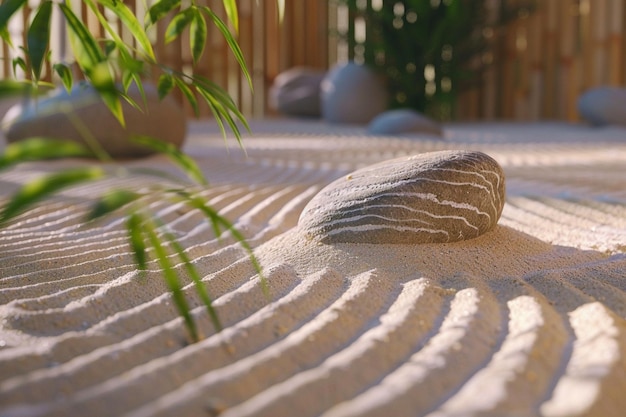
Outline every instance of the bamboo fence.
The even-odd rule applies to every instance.
[[[626,59],[624,54],[626,11],[624,0],[538,0],[536,9],[530,13],[522,13],[505,26],[486,29],[492,46],[479,57],[487,65],[477,86],[460,94],[456,108],[456,120],[492,119],[529,120],[551,119],[577,120],[576,102],[579,95],[589,88],[604,85],[623,86],[625,81]],[[326,69],[351,57],[345,34],[354,24],[344,6],[335,0],[285,0],[285,18],[280,22],[276,2],[272,0],[239,0],[240,28],[238,39],[251,74],[253,90],[249,87],[228,47],[214,27],[209,28],[209,46],[198,64],[194,68],[186,36],[165,46],[163,36],[167,22],[160,24],[152,34],[158,61],[176,69],[205,76],[228,91],[247,117],[265,117],[273,114],[268,105],[268,91],[276,75],[287,69],[298,66]],[[64,58],[70,52],[63,43],[61,16],[54,16],[53,40],[55,58]],[[1,52],[0,76],[7,77],[12,73],[11,63],[12,51],[3,42]],[[104,35],[96,20],[86,10],[82,10],[82,17],[95,35]],[[19,22],[13,22],[10,30],[17,34],[30,17],[27,11]],[[221,0],[198,0],[218,12],[222,13]],[[143,16],[142,1],[126,0],[139,16]],[[492,0],[490,13],[503,5],[503,0]],[[204,107],[201,116],[209,116],[209,110]],[[506,0],[507,4],[515,4],[517,0]],[[130,43],[130,34],[123,34]]]

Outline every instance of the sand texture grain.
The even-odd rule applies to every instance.
[[[379,137],[367,135],[362,129],[299,121],[253,121],[253,133],[244,139],[246,155],[230,140],[227,148],[213,123],[192,123],[186,148],[206,174],[211,186],[196,190],[243,233],[263,266],[268,286],[267,295],[245,251],[227,234],[218,240],[200,212],[152,195],[144,202],[180,241],[205,281],[225,329],[216,334],[190,282],[184,288],[203,337],[191,344],[155,261],[149,262],[146,274],[137,272],[120,213],[86,224],[83,217],[96,196],[116,185],[140,190],[171,180],[147,176],[140,168],[159,168],[180,176],[162,155],[122,163],[131,175],[70,188],[0,228],[0,416],[405,416],[623,416],[626,401],[626,130],[557,123],[525,124],[453,124],[444,126],[444,139],[428,136]],[[299,217],[309,201],[328,184],[356,170],[378,162],[424,152],[457,149],[481,151],[496,159],[506,174],[506,202],[497,226],[477,238],[453,243],[395,244],[323,243],[298,228]],[[84,159],[26,163],[0,173],[0,198],[5,199],[25,182],[59,168],[88,164]]]

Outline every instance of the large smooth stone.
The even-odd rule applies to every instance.
[[[302,117],[312,117],[319,118],[321,115],[321,105],[320,101],[321,89],[321,83],[327,72],[314,69],[301,67],[295,67],[281,73],[276,77],[270,91],[270,106],[284,115]]]
[[[590,123],[594,125],[601,126],[614,124],[619,125],[626,125],[626,89],[614,87],[599,87],[587,91],[579,97],[577,104],[578,110],[581,116]]]
[[[146,148],[132,143],[130,139],[135,135],[149,136],[182,147],[186,133],[186,118],[183,110],[173,98],[169,97],[160,100],[155,85],[144,82],[146,100],[145,104],[137,88],[131,88],[129,94],[142,110],[135,109],[122,98],[126,127],[122,127],[99,97],[93,88],[86,84],[77,85],[69,94],[65,89],[59,89],[48,96],[16,105],[8,111],[2,123],[7,141],[14,142],[37,136],[70,140],[85,143],[84,135],[76,121],[86,128],[107,152],[114,157],[134,157],[147,155],[154,152]]]
[[[319,192],[305,207],[299,219],[299,227],[313,237],[327,243],[405,244],[453,242],[475,238],[494,228],[501,215],[505,199],[505,177],[502,169],[494,159],[481,152],[459,151],[441,151],[390,160],[361,169],[332,183]]]
[[[368,132],[372,134],[387,135],[391,135],[407,133],[422,133],[431,135],[442,136],[442,130],[440,125],[417,111],[410,109],[397,109],[384,112],[375,117],[370,123],[368,127]]]
[[[327,75],[322,82],[322,113],[323,119],[331,123],[366,124],[379,114],[387,109],[389,102],[389,94],[381,76],[365,66],[352,63],[335,66]]]

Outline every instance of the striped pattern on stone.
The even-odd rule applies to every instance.
[[[504,205],[505,181],[503,170],[495,160],[482,152],[470,151],[440,151],[395,159],[376,164],[359,170],[330,184],[314,197],[304,209],[299,220],[299,227],[327,243],[396,243],[401,244],[454,242],[477,237],[493,228],[500,217]]]

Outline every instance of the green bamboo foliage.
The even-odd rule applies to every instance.
[[[358,57],[367,65],[384,75],[391,95],[391,108],[413,108],[441,120],[453,119],[455,115],[455,102],[460,93],[479,84],[484,70],[488,64],[482,60],[482,55],[492,47],[485,35],[487,29],[494,30],[516,16],[519,11],[532,12],[535,0],[518,1],[512,6],[507,6],[507,2],[501,2],[500,13],[494,21],[487,21],[488,0],[381,0],[375,10],[370,0],[341,0],[349,9],[353,16],[364,19],[367,28],[365,41],[357,45],[353,30],[345,34],[350,47],[351,58]]]
[[[190,46],[195,63],[201,58],[207,44],[208,24],[215,25],[226,40],[244,75],[252,85],[243,55],[235,38],[239,26],[236,0],[223,0],[228,23],[222,21],[211,8],[177,0],[158,0],[148,9],[143,24],[123,2],[115,0],[83,0],[109,36],[106,40],[95,38],[76,13],[70,2],[43,0],[36,8],[27,31],[27,43],[22,56],[17,56],[12,63],[14,70],[21,67],[27,75],[27,80],[0,80],[0,98],[17,94],[34,94],[48,85],[42,81],[43,70],[48,62],[66,89],[70,90],[75,82],[70,64],[50,61],[50,21],[53,9],[57,8],[64,18],[76,65],[82,76],[94,86],[104,102],[120,123],[124,122],[121,100],[133,101],[125,94],[133,83],[143,92],[142,80],[148,70],[160,72],[157,87],[161,99],[178,88],[198,115],[198,99],[204,100],[210,107],[223,133],[230,128],[241,145],[240,125],[250,129],[243,115],[226,92],[208,79],[177,72],[158,63],[146,32],[148,28],[170,14],[175,14],[166,31],[166,41],[173,41],[186,30],[190,31]],[[85,221],[90,222],[113,213],[124,214],[128,242],[138,270],[146,271],[152,259],[158,265],[191,340],[195,341],[201,338],[184,292],[184,279],[189,279],[217,332],[223,328],[208,291],[194,264],[181,244],[154,213],[150,212],[142,202],[148,196],[134,190],[112,189],[100,196],[86,214]],[[25,161],[70,157],[96,157],[93,163],[82,167],[63,170],[33,180],[21,187],[0,209],[0,228],[44,200],[69,187],[134,172],[131,168],[120,166],[96,144],[88,140],[86,146],[58,138],[32,138],[25,141],[8,145],[0,157],[0,169],[6,169]],[[149,137],[136,137],[133,141],[165,155],[188,176],[185,182],[176,179],[179,186],[159,189],[161,198],[186,205],[202,213],[218,238],[226,231],[242,246],[259,274],[265,293],[268,289],[260,265],[245,238],[232,223],[211,207],[205,199],[190,190],[208,186],[206,179],[194,160],[173,146]],[[0,38],[12,48],[13,43],[7,28],[9,23],[26,4],[26,0],[5,0],[0,5]],[[123,41],[107,17],[110,13],[114,15],[136,40],[136,48]],[[145,170],[141,173],[171,179],[167,173]],[[78,127],[83,121],[73,120]]]

